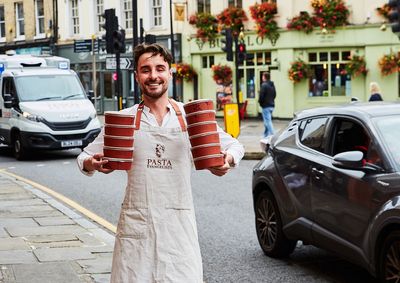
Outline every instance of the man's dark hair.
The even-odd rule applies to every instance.
[[[269,81],[270,79],[270,73],[268,72],[263,72],[262,74],[265,78],[265,79]]]
[[[142,43],[144,44],[142,44],[137,45],[134,49],[134,64],[135,70],[137,69],[138,61],[141,55],[145,53],[152,53],[152,56],[161,55],[171,68],[172,58],[172,56],[170,52],[167,48],[160,44],[155,43],[151,44]]]

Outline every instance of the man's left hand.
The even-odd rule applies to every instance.
[[[217,167],[208,168],[209,171],[213,174],[217,176],[222,176],[226,174],[232,167],[231,168],[231,164],[234,164],[233,156],[225,152],[223,152],[224,156],[224,161],[225,161],[224,165]]]

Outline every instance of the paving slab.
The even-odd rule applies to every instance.
[[[33,198],[31,199],[13,200],[8,201],[6,200],[0,201],[0,208],[7,207],[18,207],[28,205],[42,205],[46,204],[44,201],[38,198]]]
[[[17,281],[19,283],[80,283],[82,282],[74,271],[69,263],[53,263],[31,264],[16,265],[12,267]]]
[[[39,226],[37,222],[36,222],[31,218],[0,218],[0,227],[4,227],[6,226],[11,227],[15,226],[20,227],[37,227]]]
[[[26,241],[24,239],[20,238],[3,238],[1,239],[0,240],[0,251],[13,250],[30,250],[30,248]]]
[[[16,250],[12,251],[0,251],[0,264],[21,264],[36,263],[38,262],[32,251],[27,251]]]
[[[64,215],[60,212],[56,210],[42,211],[31,211],[15,212],[3,210],[0,210],[0,219],[3,218],[16,218],[23,217],[27,218],[34,217],[41,217],[56,216],[60,216]]]
[[[86,250],[81,248],[72,247],[70,248],[44,248],[33,250],[33,252],[40,262],[64,261],[77,260],[88,259],[92,259],[96,257],[90,252]]]
[[[83,243],[81,241],[77,240],[75,241],[65,241],[59,242],[61,241],[55,242],[51,242],[35,243],[31,243],[31,245],[34,249],[43,248],[58,248],[77,247],[83,247]]]
[[[10,227],[6,226],[5,228],[8,233],[12,236],[14,237],[23,236],[31,236],[46,235],[71,234],[75,235],[78,234],[82,234],[86,232],[86,230],[81,227],[77,225],[63,225],[61,226],[28,227]]]
[[[95,259],[89,260],[79,260],[78,263],[83,268],[85,272],[93,274],[94,273],[111,273],[112,255],[110,255],[106,257],[100,257]]]
[[[33,218],[42,226],[49,226],[64,225],[68,225],[75,224],[75,222],[68,217],[64,216],[60,216],[58,217],[49,217]]]
[[[39,243],[54,242],[71,241],[78,240],[77,236],[76,235],[68,234],[65,234],[61,235],[47,235],[31,236],[27,236],[25,237],[28,242],[33,243]]]

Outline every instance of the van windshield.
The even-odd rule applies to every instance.
[[[15,78],[15,84],[19,99],[21,102],[32,101],[59,100],[80,99],[86,98],[84,91],[78,79],[75,75],[36,75],[34,76],[24,76]]]

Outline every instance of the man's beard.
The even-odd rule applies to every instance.
[[[147,91],[145,86],[141,87],[141,93],[145,96],[152,99],[157,99],[163,96],[164,94],[168,89],[168,85],[163,85],[161,91],[151,91],[149,92]]]

